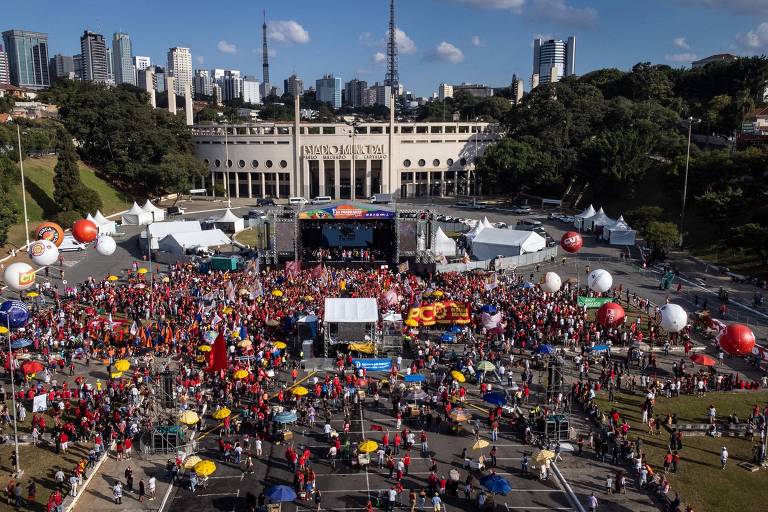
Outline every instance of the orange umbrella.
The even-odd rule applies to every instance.
[[[705,354],[694,354],[689,358],[696,364],[707,366],[712,366],[716,365],[717,361],[712,357]]]
[[[21,365],[22,369],[25,374],[34,374],[43,371],[44,367],[41,362],[35,361],[28,361]]]

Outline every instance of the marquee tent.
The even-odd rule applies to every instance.
[[[329,323],[375,323],[379,321],[378,305],[375,298],[325,298],[324,322]]]
[[[483,228],[486,229],[494,229],[494,226],[488,221],[487,217],[484,217],[482,221]]]
[[[534,232],[505,229],[488,229],[483,231],[472,241],[472,253],[479,260],[487,260],[500,256],[504,257],[511,256],[517,256],[522,254],[540,251],[546,247],[546,239]]]
[[[485,228],[482,222],[483,221],[478,221],[475,225],[469,232],[465,234],[466,239],[471,242],[478,234],[482,232]]]
[[[97,211],[93,218],[94,222],[99,226],[99,234],[112,234],[116,233],[117,229],[117,223],[114,221],[107,218],[98,210]]]
[[[590,206],[580,213],[574,216],[574,227],[578,228],[582,228],[584,225],[584,220],[589,218],[595,215],[595,211],[591,203]]]
[[[224,245],[231,244],[230,238],[219,229],[213,229],[196,232],[178,233],[173,233],[166,236],[159,242],[159,248],[164,251],[174,254],[178,256],[183,256],[187,250],[207,249]]]
[[[148,199],[142,208],[142,210],[152,215],[152,221],[156,222],[164,220],[165,216],[165,210],[158,208],[152,204]]]
[[[230,209],[227,209],[225,213],[218,219],[214,223],[214,227],[228,233],[237,233],[245,229],[244,223],[244,219],[236,216]]]
[[[596,212],[596,214],[586,219],[584,219],[582,227],[587,230],[594,231],[600,226],[605,226],[610,225],[615,223],[615,220],[608,217],[602,207]]]
[[[149,234],[152,242],[151,249],[155,250],[159,249],[159,242],[167,236],[174,233],[190,233],[201,232],[202,228],[200,222],[196,221],[173,221],[157,222],[151,223],[148,227]],[[147,230],[143,230],[140,234],[140,239],[145,249],[146,247]]]
[[[456,256],[456,245],[455,241],[446,235],[442,229],[439,226],[435,238],[435,247],[434,252],[436,255],[451,256]]]
[[[151,213],[144,211],[135,201],[130,210],[126,212],[122,215],[122,224],[135,226],[140,225],[146,225],[151,223],[153,219],[153,215]]]
[[[634,245],[636,240],[636,231],[630,228],[621,215],[618,220],[612,225],[605,226],[602,234],[602,238],[612,245]]]

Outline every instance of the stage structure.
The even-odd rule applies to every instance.
[[[360,347],[364,345],[373,344],[374,351],[380,348],[380,341],[377,335],[377,324],[379,320],[378,304],[376,298],[325,298],[324,317],[323,319],[325,329],[324,338],[324,357],[329,357],[332,350],[340,345],[347,346],[355,344]]]
[[[180,411],[176,400],[175,383],[174,375],[170,371],[161,372],[159,381],[151,380],[152,392],[143,400],[150,400],[147,409],[150,413],[151,422],[152,426],[150,430],[142,432],[139,444],[139,456],[146,460],[165,459],[179,455],[184,458],[197,452],[197,444],[194,440],[195,434],[194,429],[181,424],[178,420]]]

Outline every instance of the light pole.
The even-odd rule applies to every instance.
[[[228,122],[225,118],[224,126],[225,130],[225,160],[224,164],[225,168],[225,188],[227,199],[227,208],[231,208],[230,183],[230,172],[228,150]]]
[[[688,134],[687,149],[683,189],[680,220],[679,226],[680,234],[680,248],[683,244],[683,231],[685,210],[687,195],[688,176],[689,172],[690,155],[692,131],[692,124],[700,122],[700,119],[696,119],[692,117],[688,117]]]
[[[20,462],[18,446],[17,415],[17,407],[15,397],[15,383],[14,374],[15,370],[14,366],[15,360],[13,357],[11,343],[11,333],[9,312],[5,312],[9,357],[9,369],[11,376],[11,389],[12,393],[13,415],[14,437],[14,443],[16,462],[16,478],[20,478],[23,474],[23,471],[20,466]]]
[[[25,232],[26,246],[29,246],[29,229],[27,209],[25,186],[25,182],[23,164],[23,158],[21,144],[20,131],[20,127],[17,123],[18,154],[19,152],[19,163],[21,178],[22,194],[23,212],[24,218]]]
[[[351,162],[350,183],[350,197],[353,201],[355,199],[356,177],[355,165],[356,163],[356,148],[355,144],[356,140],[356,128],[359,124],[358,120],[356,119],[350,124],[351,128],[352,148],[351,154],[352,158]]]

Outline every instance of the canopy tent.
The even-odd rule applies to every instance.
[[[434,252],[436,255],[451,256],[456,256],[456,242],[445,234],[439,226],[435,238],[435,245]]]
[[[148,228],[140,233],[140,237],[142,244],[146,244],[147,230],[151,239],[151,250],[159,250],[159,242],[167,236],[174,233],[192,233],[201,232],[202,228],[200,222],[196,221],[174,221],[156,222],[149,224]]]
[[[99,234],[112,234],[116,233],[117,229],[117,222],[107,219],[98,209],[93,217],[93,221],[98,225],[99,229]]]
[[[237,233],[245,229],[244,223],[244,219],[236,216],[230,209],[227,209],[225,213],[218,219],[214,223],[214,227],[228,233]]]
[[[152,222],[154,216],[150,213],[145,211],[134,202],[130,210],[122,214],[121,224],[126,225],[130,225],[134,226],[141,225],[146,225]]]
[[[546,247],[546,239],[534,232],[504,229],[485,229],[472,242],[472,253],[479,260],[486,260],[494,258],[498,256],[515,256],[527,253],[540,251]]]
[[[494,227],[489,221],[487,218],[488,217],[484,217],[482,221],[483,228],[486,229],[494,229]]]
[[[148,199],[142,208],[142,210],[152,215],[152,221],[156,222],[164,220],[165,216],[165,210],[158,208],[152,204]]]
[[[602,234],[602,238],[612,245],[634,245],[636,238],[636,231],[630,228],[622,216],[620,216],[618,220],[612,225],[605,226]]]
[[[485,228],[482,222],[483,221],[478,221],[476,225],[467,233],[465,235],[466,239],[471,242],[478,235],[482,232]]]
[[[574,227],[581,228],[584,224],[584,220],[589,218],[595,215],[595,211],[591,203],[587,208],[580,213],[574,216]]]
[[[615,220],[608,217],[608,216],[601,207],[594,215],[586,219],[584,219],[582,227],[587,230],[594,231],[597,227],[609,225],[615,223]]]
[[[186,251],[198,249],[208,249],[212,247],[217,247],[231,243],[230,237],[218,229],[204,231],[181,233],[173,233],[166,236],[159,242],[159,248],[164,251],[180,256],[184,255]]]
[[[377,302],[375,298],[325,298],[325,305],[324,322],[329,323],[377,323],[379,318]]]

